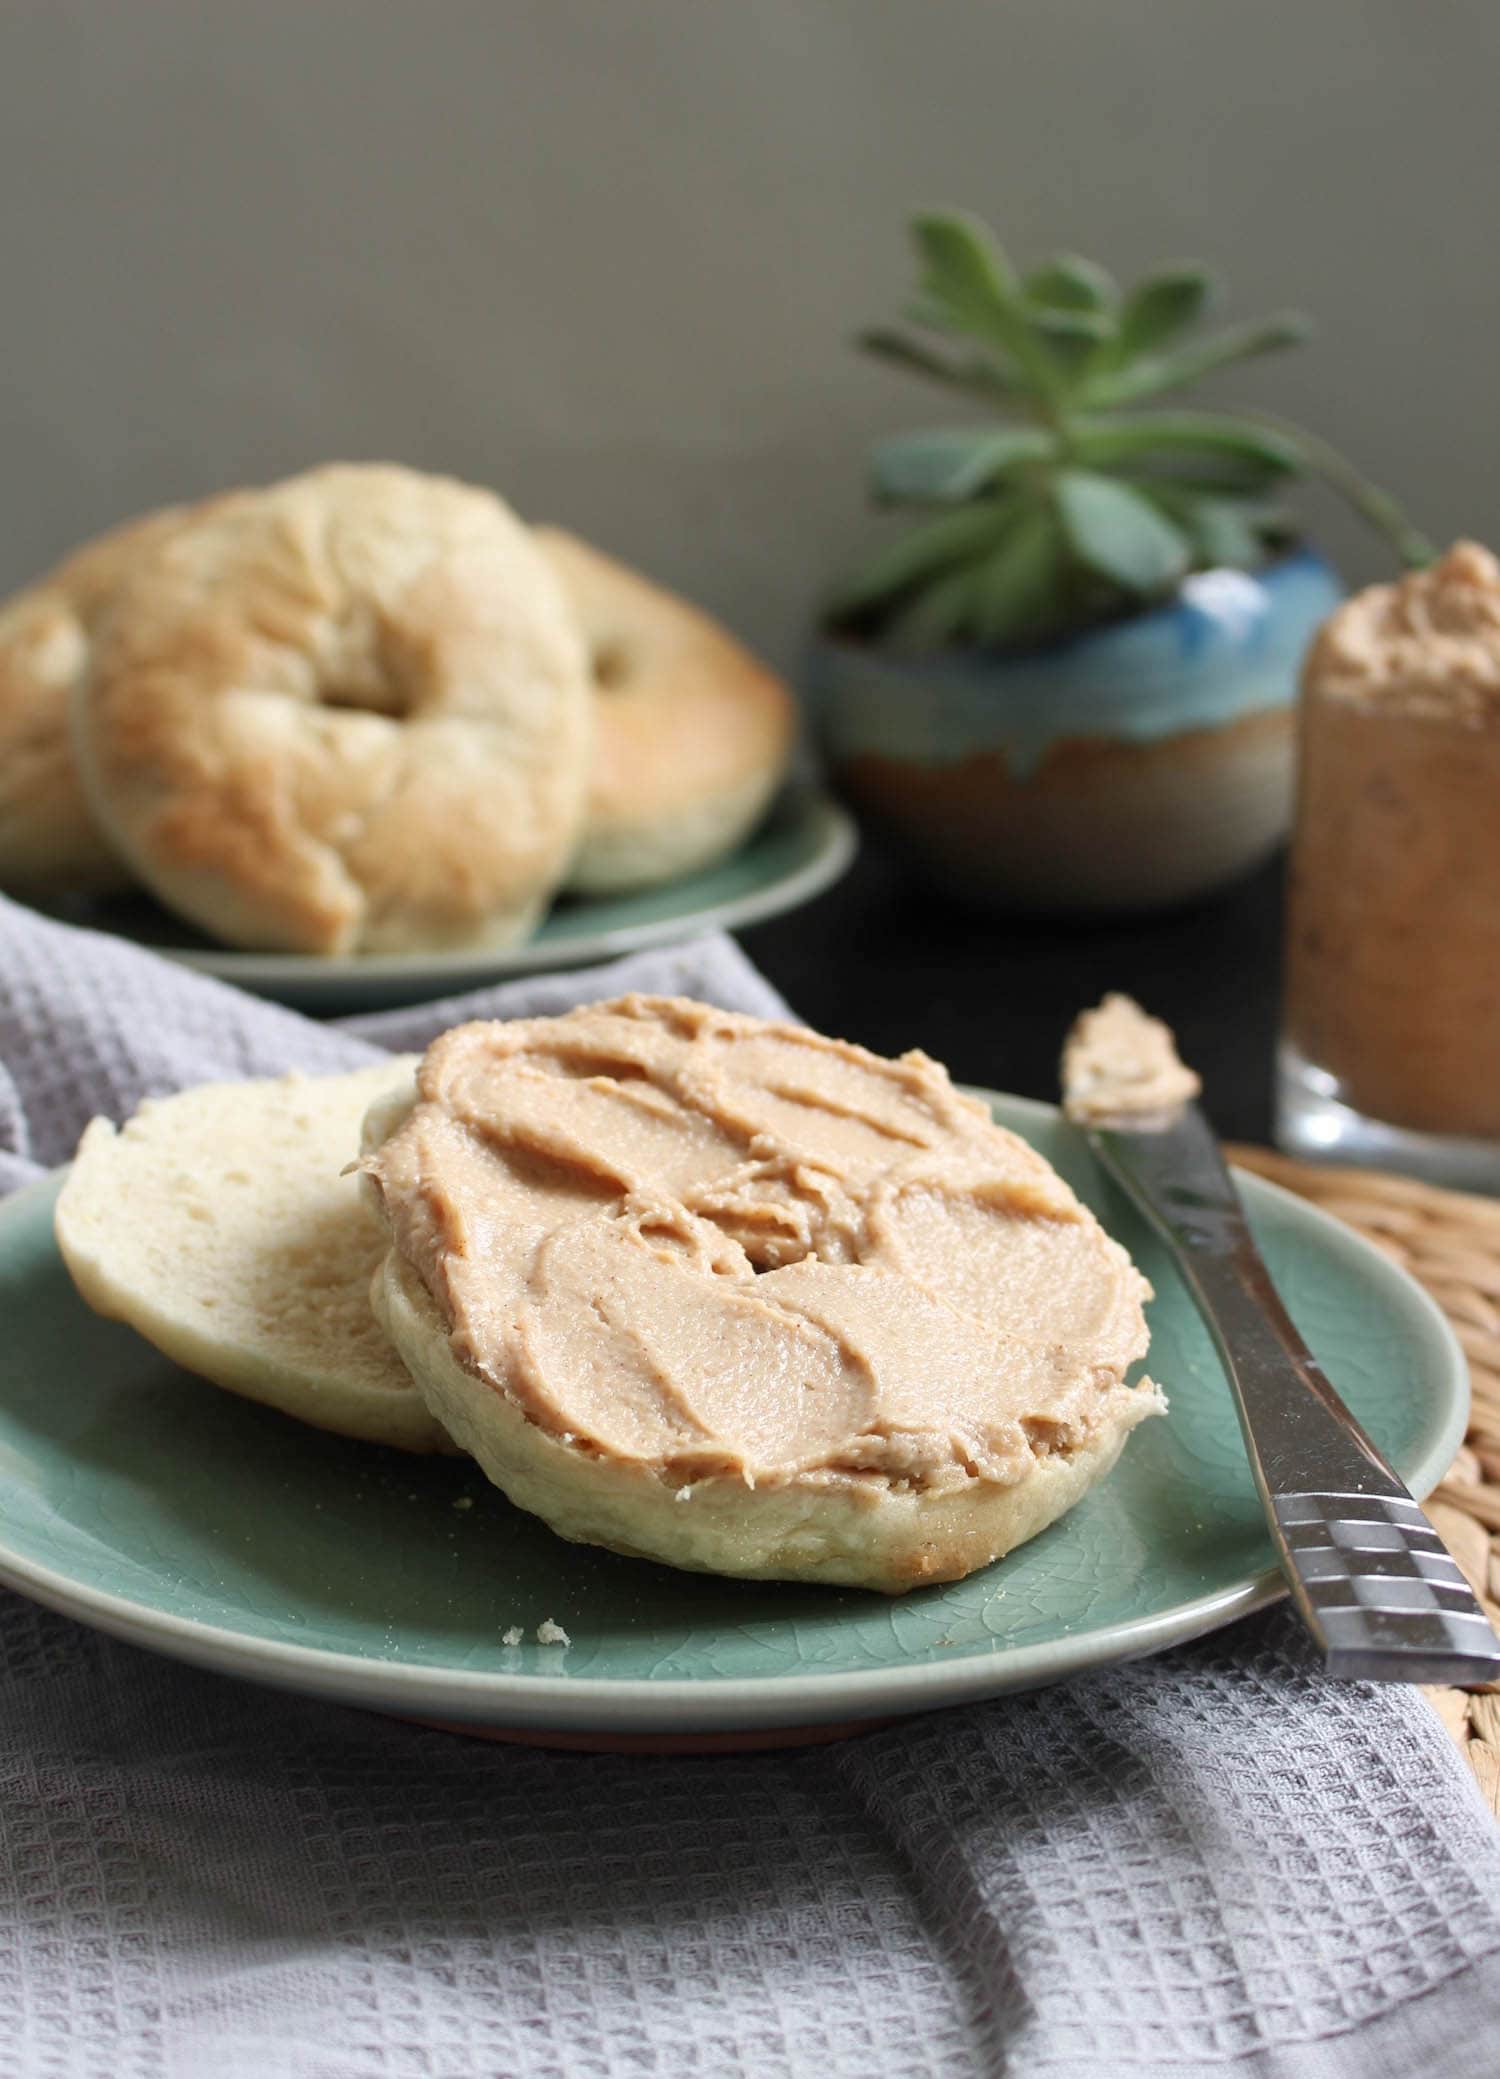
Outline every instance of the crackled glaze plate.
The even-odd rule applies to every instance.
[[[559,900],[527,943],[502,950],[353,955],[337,958],[231,950],[211,943],[140,894],[97,898],[62,912],[67,920],[114,933],[261,996],[314,1013],[347,1014],[423,1002],[548,969],[585,966],[718,929],[733,930],[803,905],[844,874],[858,849],[855,828],[848,812],[814,786],[800,783],[785,788],[759,828],[731,857],[705,871],[640,894]]]
[[[417,1460],[328,1437],[194,1381],[122,1327],[94,1318],[75,1296],[51,1239],[52,1179],[0,1207],[0,1578],[38,1600],[123,1639],[237,1676],[478,1731],[577,1744],[686,1741],[730,1734],[738,1744],[982,1698],[1159,1649],[1224,1624],[1281,1593],[1219,1362],[1159,1244],[1096,1174],[1087,1153],[1050,1107],[996,1095],[994,1113],[1050,1157],[1133,1253],[1156,1286],[1149,1371],[1170,1393],[1171,1414],[1136,1431],[1111,1479],[1041,1537],[969,1580],[890,1600],[870,1593],[691,1576],[563,1542],[508,1504],[467,1461]],[[1348,1229],[1261,1179],[1240,1177],[1252,1221],[1296,1321],[1345,1398],[1420,1496],[1442,1476],[1464,1432],[1468,1393],[1463,1359],[1441,1314],[1415,1284]],[[551,1618],[572,1643],[539,1646],[534,1631]]]

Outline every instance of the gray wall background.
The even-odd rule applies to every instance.
[[[1204,395],[1270,405],[1315,424],[1403,497],[1431,533],[1498,535],[1500,272],[1496,264],[1500,11],[1485,0],[551,0],[51,0],[12,0],[0,13],[0,483],[0,585],[21,582],[79,536],[142,506],[338,456],[389,457],[494,483],[528,516],[564,520],[711,604],[787,663],[825,579],[867,539],[861,452],[876,433],[943,415],[935,392],[859,361],[846,344],[860,323],[893,314],[910,281],[903,220],[914,204],[958,200],[988,215],[1022,262],[1069,245],[1128,273],[1163,258],[1206,257],[1230,275],[1233,313],[1298,303],[1320,320],[1317,343]],[[1382,571],[1384,554],[1332,504],[1317,505],[1316,526],[1354,578]]]

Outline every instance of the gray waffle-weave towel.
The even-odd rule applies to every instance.
[[[1201,1644],[1048,1691],[925,1718],[831,1748],[749,1757],[615,1759],[491,1747],[233,1683],[116,1644],[0,1591],[0,2076],[10,2079],[697,2079],[941,2079],[1255,2073],[1259,2079],[1383,2079],[1500,2069],[1500,1838],[1438,1722],[1413,1693],[1320,1683],[1283,1613],[1252,1620]],[[86,1117],[201,1078],[347,1067],[471,1015],[547,1010],[628,987],[679,991],[766,1013],[779,1001],[731,943],[716,938],[580,975],[519,983],[442,1006],[322,1026],[0,901],[0,1189],[65,1158]]]

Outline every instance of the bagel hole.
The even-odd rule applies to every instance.
[[[622,644],[610,641],[594,646],[591,658],[592,675],[597,689],[608,691],[619,687],[629,674],[630,660]]]

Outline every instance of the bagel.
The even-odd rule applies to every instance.
[[[490,492],[393,466],[336,464],[233,498],[179,528],[126,573],[96,644],[92,673],[73,695],[74,740],[86,797],[115,849],[166,905],[230,945],[325,954],[514,944],[531,930],[577,848],[588,778],[592,708],[584,649],[557,581],[520,521]]]
[[[452,1450],[370,1312],[370,1278],[386,1251],[385,1232],[346,1170],[357,1148],[362,1114],[395,1087],[410,1101],[413,1061],[395,1056],[347,1074],[310,1078],[298,1075],[200,1087],[144,1103],[120,1129],[99,1118],[87,1127],[56,1204],[55,1230],[60,1252],[81,1295],[98,1313],[124,1321],[175,1362],[222,1387],[333,1433],[417,1452]]]
[[[795,708],[786,687],[709,616],[563,530],[540,526],[534,536],[564,587],[588,646],[596,692],[594,760],[583,836],[565,885],[578,894],[608,894],[644,889],[706,867],[732,850],[751,831],[786,772],[795,732]]]
[[[432,1044],[411,1094],[383,1105],[368,1123],[363,1173],[392,1238],[371,1301],[431,1412],[506,1494],[565,1537],[694,1570],[901,1590],[970,1573],[1046,1527],[1111,1467],[1130,1429],[1165,1405],[1151,1383],[1123,1383],[1146,1344],[1144,1279],[1050,1166],[920,1053],[890,1061],[805,1030],[676,999],[629,997],[556,1017],[459,1027]]]
[[[27,892],[102,891],[125,884],[129,877],[89,810],[79,778],[69,735],[68,704],[74,688],[87,676],[96,629],[127,571],[185,521],[187,509],[175,507],[144,515],[113,529],[75,551],[52,571],[0,606],[0,886]]]

